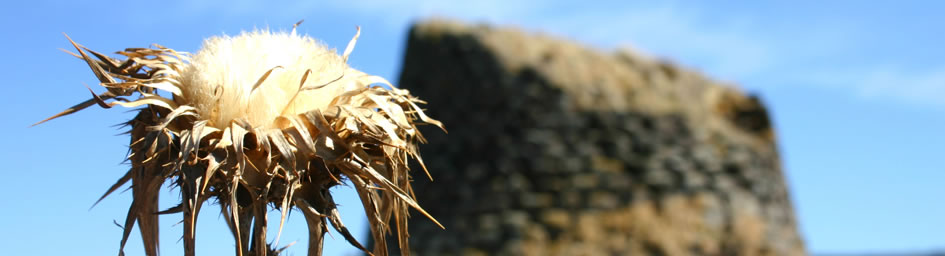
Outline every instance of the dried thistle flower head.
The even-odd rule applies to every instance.
[[[347,232],[328,189],[347,178],[360,196],[376,244],[373,254],[387,255],[386,237],[395,226],[402,255],[410,254],[407,244],[407,210],[412,207],[435,222],[415,201],[408,172],[408,157],[416,158],[422,164],[416,146],[424,140],[415,126],[423,124],[443,125],[425,115],[417,105],[422,102],[401,89],[380,87],[375,84],[391,85],[385,79],[365,74],[345,64],[358,36],[353,38],[343,54],[339,55],[309,37],[297,35],[294,28],[291,33],[263,30],[243,33],[233,37],[213,37],[205,41],[201,50],[192,55],[156,45],[152,48],[130,48],[117,53],[126,57],[122,60],[108,57],[71,42],[78,52],[72,54],[86,61],[107,91],[41,122],[70,114],[95,104],[108,108],[115,106],[141,107],[136,117],[126,124],[131,127],[131,169],[111,187],[100,200],[130,181],[134,199],[125,221],[120,254],[134,225],[138,223],[147,255],[158,255],[158,214],[182,213],[184,226],[183,243],[185,255],[194,255],[195,222],[206,200],[216,199],[237,243],[236,255],[276,255],[283,249],[277,249],[279,233],[271,244],[266,235],[268,223],[266,216],[270,206],[283,212],[278,224],[280,234],[288,211],[295,207],[303,213],[309,228],[309,255],[320,255],[323,235],[330,224],[353,245],[372,254]],[[181,204],[165,210],[158,209],[159,190],[164,181],[171,181],[181,192]]]
[[[347,66],[344,58],[310,38],[288,33],[272,33],[268,31],[254,31],[234,37],[213,37],[205,41],[204,46],[181,71],[181,83],[189,86],[181,88],[182,95],[176,102],[194,106],[198,114],[207,117],[210,126],[221,128],[234,120],[243,118],[256,127],[270,125],[275,118],[284,114],[300,114],[313,109],[326,110],[334,97],[346,91],[353,91],[365,86],[364,74]],[[299,82],[309,73],[305,82],[309,89],[319,85],[325,86],[317,90],[305,89],[299,91]],[[214,99],[214,90],[222,90],[218,99]]]

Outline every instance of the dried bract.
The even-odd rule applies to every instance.
[[[345,64],[358,36],[351,40],[343,55],[339,55],[294,30],[290,33],[265,31],[246,32],[234,37],[214,37],[207,40],[201,50],[192,55],[157,45],[152,48],[131,48],[118,52],[124,59],[111,58],[70,41],[78,52],[75,56],[85,61],[107,90],[44,121],[73,113],[95,104],[108,108],[118,105],[131,108],[140,107],[137,116],[129,121],[131,139],[130,170],[109,189],[102,198],[131,181],[133,200],[123,226],[122,250],[134,225],[139,226],[147,255],[158,255],[158,214],[182,213],[184,226],[183,245],[186,255],[194,255],[195,222],[202,207],[207,200],[216,199],[237,243],[235,255],[276,255],[282,250],[277,248],[279,234],[269,243],[266,214],[271,207],[283,212],[278,224],[280,233],[288,211],[295,207],[302,212],[309,229],[309,255],[320,255],[323,235],[330,224],[353,245],[369,253],[348,231],[343,224],[329,189],[347,179],[360,196],[376,246],[372,254],[387,255],[386,236],[395,225],[402,254],[408,254],[406,222],[409,207],[437,222],[417,204],[411,189],[407,158],[419,159],[417,145],[424,141],[416,125],[431,124],[442,128],[441,123],[426,116],[416,104],[423,103],[406,90],[394,88],[383,78],[365,74]],[[159,189],[166,180],[172,182],[180,191],[182,200],[177,206],[164,210],[158,208]]]

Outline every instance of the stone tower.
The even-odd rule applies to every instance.
[[[444,122],[450,134],[425,130],[429,143],[420,147],[434,181],[430,182],[417,167],[414,186],[421,205],[447,227],[444,231],[415,213],[410,222],[411,248],[417,255],[804,255],[805,249],[797,229],[777,150],[775,136],[764,105],[757,99],[691,71],[630,52],[602,53],[571,42],[509,29],[466,25],[443,21],[427,21],[411,28],[400,85],[429,102],[427,114]]]

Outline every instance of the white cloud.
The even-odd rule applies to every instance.
[[[651,55],[664,58],[701,71],[716,79],[733,82],[755,90],[763,90],[771,86],[810,86],[844,90],[853,94],[877,100],[890,100],[924,104],[931,103],[938,104],[945,95],[945,68],[919,70],[896,68],[901,63],[887,63],[882,59],[876,59],[872,66],[859,66],[851,68],[843,54],[865,55],[871,52],[856,49],[859,45],[871,43],[862,36],[873,32],[841,17],[830,20],[780,20],[794,17],[770,17],[735,11],[719,13],[687,3],[627,4],[621,3],[568,5],[562,2],[533,0],[519,1],[454,1],[420,0],[394,1],[366,0],[351,1],[303,2],[285,5],[298,16],[314,10],[331,10],[336,13],[349,13],[354,17],[379,18],[392,29],[402,29],[416,19],[434,16],[445,16],[473,22],[485,22],[504,25],[513,25],[575,39],[603,49],[612,49],[629,45]],[[240,13],[251,12],[259,7],[251,3],[240,1],[225,6],[223,12]],[[204,4],[200,9],[211,8]]]
[[[639,6],[597,10],[593,10],[545,21],[546,29],[561,29],[573,37],[590,41],[594,44],[606,48],[622,47],[626,44],[657,56],[671,59],[685,65],[701,69],[715,76],[724,79],[735,79],[752,75],[765,69],[774,62],[771,46],[757,38],[746,36],[742,23],[734,19],[721,25],[703,23],[707,18],[697,10],[683,8],[671,5],[661,6]]]
[[[808,76],[800,78],[798,82],[833,88],[849,89],[861,97],[873,100],[891,100],[915,105],[945,107],[945,66],[941,66],[922,69],[909,69],[891,66],[878,66],[874,67],[850,68],[839,68],[835,70],[824,70],[817,72],[811,72]]]
[[[718,76],[732,79],[753,74],[769,65],[772,51],[764,42],[747,36],[738,28],[746,23],[733,18],[722,27],[701,24],[701,20],[706,19],[698,10],[682,8],[672,4],[637,6],[617,6],[588,4],[576,7],[555,2],[535,1],[484,1],[460,2],[425,0],[407,1],[357,1],[328,4],[333,8],[375,16],[387,17],[389,25],[400,26],[414,19],[433,16],[445,16],[469,21],[521,26],[525,28],[569,37],[606,49],[632,45],[654,55],[680,60],[685,64],[691,64]]]
[[[781,23],[774,17],[742,16],[737,13],[709,13],[690,4],[598,5],[590,4],[574,7],[555,2],[529,1],[490,1],[458,2],[422,0],[404,2],[366,1],[335,6],[344,10],[392,17],[390,24],[399,26],[419,17],[439,15],[467,20],[514,25],[568,37],[605,49],[610,49],[630,45],[652,55],[668,58],[684,65],[701,70],[717,79],[739,83],[749,88],[762,91],[769,86],[809,86],[843,90],[871,99],[923,104],[945,105],[945,67],[918,70],[895,68],[896,63],[884,63],[882,59],[876,59],[873,66],[851,67],[842,52],[856,55],[871,54],[855,47],[870,41],[862,39],[863,34],[873,33],[841,19]]]

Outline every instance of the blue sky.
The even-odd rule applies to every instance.
[[[943,2],[798,2],[766,4],[737,2],[659,3],[512,1],[345,1],[310,3],[286,1],[258,3],[248,1],[139,2],[139,11],[130,7],[134,3],[20,1],[8,2],[0,12],[0,21],[7,25],[2,31],[0,71],[7,85],[0,97],[1,134],[7,135],[0,159],[4,165],[0,187],[2,211],[0,246],[12,255],[30,254],[49,255],[78,252],[89,255],[116,253],[121,232],[111,221],[122,219],[130,201],[130,193],[114,195],[89,211],[91,204],[128,168],[121,163],[129,139],[112,126],[132,116],[121,108],[106,110],[95,108],[33,128],[27,126],[89,97],[83,83],[95,88],[95,80],[84,64],[56,49],[70,47],[62,33],[95,50],[106,52],[158,43],[181,51],[197,51],[203,38],[258,28],[288,29],[299,19],[306,19],[299,31],[320,39],[333,48],[343,48],[359,24],[363,31],[349,63],[354,67],[396,81],[409,23],[424,17],[438,16],[513,26],[575,40],[605,51],[628,47],[697,70],[761,96],[769,105],[802,233],[813,253],[945,250],[945,185],[945,164],[941,161],[945,140],[945,35],[940,32],[945,23]],[[233,243],[220,216],[206,208],[198,227],[198,252],[230,251]],[[165,255],[181,255],[177,215],[163,218],[162,248]],[[296,255],[304,254],[304,220],[291,217],[280,244],[299,241],[291,250]],[[356,253],[337,236],[326,244],[326,255],[346,255]],[[341,188],[342,215],[360,216],[351,191]],[[346,223],[365,237],[365,220],[350,217]],[[130,256],[142,253],[139,239],[133,235],[126,251]],[[172,192],[164,192],[165,206],[178,199]]]

